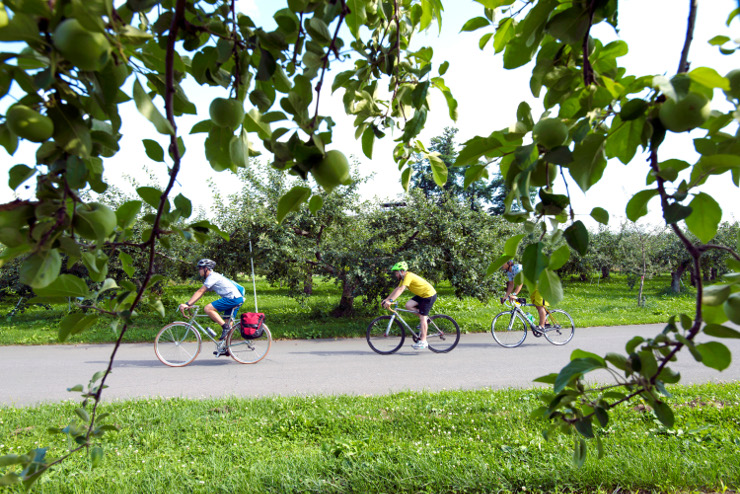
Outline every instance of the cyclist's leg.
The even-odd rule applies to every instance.
[[[428,316],[433,305],[436,300],[437,296],[436,294],[429,298],[421,298],[420,296],[418,301],[417,299],[417,309],[419,313],[420,321],[420,340],[425,342],[427,338],[428,328]]]
[[[539,316],[538,326],[543,329],[546,323],[547,316],[547,312],[545,306],[550,306],[543,298],[539,291],[536,288],[531,295],[531,299],[533,304],[536,308]]]
[[[243,298],[231,299],[222,298],[209,304],[205,307],[205,311],[211,319],[222,327],[222,332],[220,340],[224,340],[233,325],[232,323],[226,323],[219,312],[223,313],[224,315],[231,314],[234,309],[238,309],[243,303]]]

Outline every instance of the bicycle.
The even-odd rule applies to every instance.
[[[246,339],[241,336],[241,323],[235,319],[239,308],[234,309],[228,318],[231,328],[224,340],[218,340],[216,331],[208,326],[203,326],[197,322],[197,318],[209,318],[206,314],[198,315],[199,307],[196,307],[188,321],[177,321],[163,327],[156,336],[154,344],[156,357],[166,365],[173,367],[183,367],[193,362],[201,351],[202,333],[215,344],[216,349],[213,353],[217,356],[224,354],[230,356],[236,361],[243,364],[253,364],[263,360],[271,348],[272,340],[271,332],[265,323],[261,324],[262,333],[259,337],[252,339]]]
[[[533,319],[527,317],[532,315],[523,311],[521,307],[537,307],[533,304],[527,304],[525,298],[519,298],[513,301],[508,300],[504,303],[512,308],[495,316],[491,324],[491,333],[496,342],[504,347],[513,348],[520,346],[524,341],[527,335],[528,326],[535,337],[543,336],[551,343],[555,345],[565,345],[571,340],[574,334],[574,322],[570,315],[563,310],[546,308],[547,315],[545,329],[539,330]]]
[[[397,309],[389,308],[393,315],[386,315],[380,316],[373,320],[367,328],[366,337],[370,348],[378,354],[391,354],[397,351],[404,343],[407,330],[414,342],[419,341],[420,336],[402,317],[398,312],[405,312],[414,314],[418,316],[418,312],[405,309],[399,309],[397,303],[392,305]],[[460,337],[460,327],[452,317],[442,314],[428,315],[428,325],[427,340],[430,350],[436,353],[445,353],[451,351],[458,344]]]

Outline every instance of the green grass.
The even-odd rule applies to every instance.
[[[670,279],[666,276],[646,281],[645,294],[647,301],[644,307],[638,307],[636,302],[637,288],[630,290],[622,277],[592,282],[566,281],[564,285],[565,299],[557,306],[571,313],[577,327],[607,326],[665,322],[669,316],[683,312],[691,314],[694,304],[694,290],[677,295],[665,294]],[[362,300],[355,301],[361,315],[350,318],[334,318],[328,315],[339,302],[340,290],[333,283],[319,279],[314,283],[314,293],[302,303],[288,296],[287,290],[270,286],[265,280],[257,280],[259,310],[267,314],[267,323],[276,339],[313,338],[335,338],[364,336],[367,325],[374,316],[382,313],[375,302],[370,308],[362,308]],[[12,317],[0,317],[0,345],[23,344],[51,344],[57,342],[59,320],[68,314],[68,305],[60,305],[49,310],[36,306]],[[486,305],[472,298],[457,299],[449,285],[445,283],[437,287],[440,297],[434,308],[436,312],[449,314],[457,320],[464,333],[489,331],[491,318],[502,309],[497,296]],[[157,331],[165,324],[179,318],[174,312],[177,303],[187,300],[200,285],[192,283],[166,287],[164,298],[167,314],[164,319],[144,307],[134,326],[129,328],[124,338],[125,342],[152,342]],[[101,343],[114,341],[117,335],[107,323],[102,322],[93,328],[69,339],[69,343]],[[253,310],[253,297],[249,280],[240,280],[248,289],[244,310]],[[7,300],[0,303],[0,314],[8,314],[16,301]],[[201,306],[217,297],[208,293],[201,301]]]
[[[548,441],[542,435],[543,424],[528,417],[539,403],[537,390],[512,390],[397,394],[374,397],[355,396],[201,400],[155,399],[119,402],[103,405],[122,429],[105,437],[105,459],[101,467],[92,470],[85,454],[77,454],[39,481],[37,492],[457,492],[613,492],[645,490],[668,492],[720,492],[740,486],[740,383],[670,388],[676,417],[675,429],[663,428],[650,411],[624,405],[613,412],[608,428],[596,430],[603,440],[605,456],[598,460],[591,440],[589,457],[581,469],[572,464],[572,437],[559,435]],[[65,454],[65,436],[45,434],[46,427],[64,427],[74,415],[72,402],[28,408],[0,408],[0,457],[48,445],[50,458]]]

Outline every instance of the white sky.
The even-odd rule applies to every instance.
[[[502,54],[494,56],[490,43],[483,52],[478,47],[478,40],[485,31],[459,33],[465,20],[483,14],[480,4],[465,0],[443,0],[446,8],[441,36],[436,28],[416,42],[434,47],[435,59],[434,75],[444,59],[451,63],[444,77],[459,104],[457,122],[450,121],[445,101],[437,92],[433,92],[432,109],[420,139],[427,145],[432,137],[440,135],[447,126],[459,127],[458,143],[508,126],[516,120],[516,108],[522,100],[532,105],[535,121],[540,116],[542,107],[529,92],[530,65],[510,72],[503,69]],[[635,75],[660,74],[672,75],[676,71],[685,34],[689,0],[621,0],[619,37],[629,44],[630,54],[619,59],[619,64]],[[329,146],[355,156],[361,163],[362,174],[375,173],[375,179],[361,190],[365,196],[387,198],[402,194],[399,171],[392,157],[393,135],[376,142],[372,161],[362,154],[360,142],[354,139],[353,118],[345,117],[339,89],[332,98],[327,91],[322,92],[320,114],[332,116],[337,124],[334,129],[334,142]],[[214,173],[205,159],[203,148],[204,133],[191,136],[187,133],[193,124],[208,117],[208,105],[213,97],[225,95],[223,89],[198,88],[189,95],[198,108],[198,117],[183,117],[177,125],[187,147],[176,193],[181,192],[206,211],[210,209],[211,195],[205,182],[211,177],[225,193],[236,192],[239,185],[230,172]],[[586,222],[592,207],[601,206],[610,212],[613,227],[623,220],[626,202],[636,192],[645,188],[646,154],[638,154],[627,167],[616,161],[611,163],[601,181],[589,190],[587,198],[573,181],[568,182],[575,213]],[[106,161],[106,179],[119,186],[127,186],[126,175],[141,176],[145,166],[160,179],[160,186],[166,182],[166,169],[163,164],[151,162],[146,156],[141,138],[156,139],[166,150],[166,141],[129,103],[123,113],[124,122],[121,149],[117,156]],[[740,66],[740,55],[722,56],[716,47],[709,46],[706,41],[719,33],[738,38],[738,20],[726,27],[727,14],[738,5],[736,0],[710,0],[700,2],[697,25],[690,55],[692,67],[709,66],[724,74]],[[727,175],[709,180],[706,190],[722,205],[724,221],[740,220],[738,191]],[[691,134],[669,135],[661,149],[660,159],[680,158],[693,163],[697,158],[690,138],[703,135],[699,130]],[[273,0],[239,0],[239,8],[259,22],[268,22],[277,2]],[[0,146],[0,162],[5,170],[18,163],[32,166],[35,147],[25,142],[12,158]],[[7,179],[2,179],[0,185],[0,202],[7,202],[16,197],[7,184]],[[594,33],[606,44],[617,36],[611,29],[604,26]],[[730,107],[721,91],[716,91],[713,107],[725,109]],[[655,199],[650,205],[649,222],[660,222],[658,203]],[[29,197],[22,185],[17,192],[20,197]]]

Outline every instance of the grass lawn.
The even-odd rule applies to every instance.
[[[682,294],[668,294],[669,278],[665,276],[646,281],[645,292],[647,301],[644,307],[637,307],[637,288],[629,289],[625,278],[616,276],[610,280],[595,280],[591,282],[564,281],[565,299],[557,306],[571,313],[577,327],[607,326],[665,322],[669,316],[683,312],[692,313],[695,293],[690,287]],[[351,318],[334,318],[327,315],[338,304],[340,291],[333,283],[317,279],[314,285],[314,293],[303,304],[288,296],[287,290],[270,286],[265,280],[258,280],[257,286],[259,310],[267,314],[266,321],[276,339],[364,337],[367,325],[374,316],[382,313],[375,302],[369,307],[362,307],[362,300],[355,301],[361,315]],[[46,309],[36,306],[12,317],[0,317],[0,345],[23,344],[57,344],[58,322],[69,312],[67,304]],[[447,283],[437,286],[440,296],[434,308],[436,312],[449,314],[457,320],[463,332],[478,332],[489,331],[492,317],[501,310],[497,296],[486,305],[473,298],[457,299]],[[194,283],[168,286],[163,298],[168,311],[165,318],[143,308],[136,322],[127,332],[124,338],[126,342],[152,342],[157,331],[165,324],[179,318],[173,311],[178,302],[185,301],[200,286]],[[100,322],[90,330],[69,339],[69,343],[98,343],[115,341],[117,335],[106,322]],[[253,299],[250,280],[239,280],[248,288],[244,311],[253,310]],[[8,314],[18,300],[0,301],[0,314]],[[208,293],[202,300],[201,306],[217,297]]]
[[[463,392],[409,393],[372,397],[312,397],[200,400],[147,400],[116,402],[102,407],[122,429],[104,436],[105,457],[101,466],[92,470],[85,454],[77,454],[44,477],[33,490],[44,493],[125,492],[597,492],[724,492],[740,488],[740,383],[670,387],[676,418],[675,429],[665,429],[648,410],[626,406],[615,410],[607,427],[596,432],[604,442],[604,457],[597,458],[593,439],[589,443],[589,455],[582,469],[572,463],[573,438],[561,435],[545,441],[541,433],[544,424],[528,418],[530,413],[539,404],[539,390],[484,390]],[[47,445],[50,458],[65,454],[67,443],[64,435],[47,435],[46,427],[65,427],[74,415],[75,404],[66,403],[27,408],[0,408],[0,455],[21,453]],[[0,466],[0,476],[9,470]],[[21,492],[16,487],[5,492]]]

